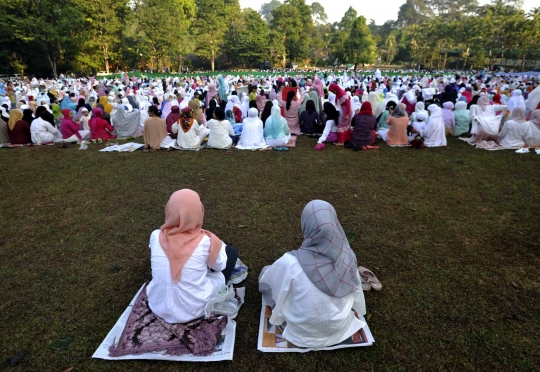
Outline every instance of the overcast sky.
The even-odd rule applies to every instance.
[[[317,0],[324,7],[330,23],[340,21],[347,9],[351,6],[357,11],[359,15],[363,15],[367,19],[369,24],[370,19],[374,19],[377,25],[381,25],[388,20],[393,20],[397,19],[397,15],[399,8],[406,0],[359,0],[353,1],[331,0]],[[270,0],[240,0],[241,8],[249,7],[255,10],[260,10],[262,4],[270,2]],[[536,6],[540,6],[539,0],[524,0],[524,9],[528,11]],[[489,0],[479,0],[479,4],[484,4],[489,3]],[[314,1],[306,0],[306,4],[310,4]]]

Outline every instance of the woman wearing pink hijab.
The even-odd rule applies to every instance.
[[[149,306],[154,313],[169,323],[185,323],[204,316],[206,305],[211,298],[215,290],[227,283],[233,271],[238,255],[236,249],[225,245],[217,236],[210,232],[202,229],[204,214],[204,208],[197,193],[188,189],[173,192],[165,208],[165,223],[151,234],[149,246],[151,250],[152,279],[147,288]]]
[[[315,77],[314,80],[314,84],[313,84],[319,96],[320,97],[324,97],[324,93],[323,86],[321,79],[319,77]]]
[[[210,84],[206,95],[206,107],[209,107],[209,104],[211,100],[215,98],[217,101],[219,100],[218,93],[217,89],[215,84]]]
[[[350,139],[351,132],[350,130],[351,126],[352,114],[351,100],[345,91],[336,84],[332,83],[329,87],[328,90],[336,95],[336,103],[340,108],[340,116],[338,125],[337,129],[338,141],[333,145],[341,146]]]

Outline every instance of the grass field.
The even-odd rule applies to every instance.
[[[27,354],[14,371],[61,371],[74,366],[76,371],[296,371],[534,371],[540,366],[540,227],[540,155],[478,150],[452,138],[446,148],[420,150],[382,146],[379,151],[355,152],[330,146],[320,153],[312,150],[316,140],[302,137],[289,153],[236,151],[231,156],[222,151],[133,153],[98,153],[99,145],[91,145],[88,151],[52,146],[0,150],[0,308],[0,369],[10,369],[5,360],[22,350]],[[237,337],[234,361],[211,364],[186,364],[159,362],[109,362],[90,358],[143,282],[151,279],[148,240],[151,232],[163,223],[165,205],[172,191],[187,187],[199,192],[206,209],[205,227],[236,248],[251,271],[245,283],[247,300],[237,319]],[[368,323],[377,342],[371,347],[302,354],[263,354],[256,350],[260,302],[256,279],[262,268],[301,244],[300,215],[305,204],[316,197],[333,204],[360,264],[373,270],[382,281],[383,291],[366,293]]]

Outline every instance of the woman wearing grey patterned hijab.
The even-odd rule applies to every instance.
[[[259,277],[259,289],[266,303],[273,310],[269,322],[274,325],[281,325],[283,329],[282,337],[296,346],[317,348],[335,345],[347,339],[366,324],[355,316],[355,311],[360,317],[366,313],[366,309],[356,257],[349,244],[332,205],[322,200],[314,200],[307,204],[303,211],[301,221],[304,238],[302,246],[297,250],[286,253],[270,266],[265,267]]]

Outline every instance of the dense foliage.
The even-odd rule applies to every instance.
[[[258,12],[249,8],[241,9],[237,0],[4,0],[0,12],[0,55],[5,69],[20,73],[28,71],[47,75],[68,71],[84,73],[134,69],[174,72],[187,68],[208,69],[259,68],[266,60],[276,67],[288,67],[290,63],[315,66],[346,64],[359,66],[376,62],[380,64],[403,63],[422,64],[429,68],[457,68],[484,67],[497,58],[540,59],[538,44],[540,37],[540,7],[527,14],[520,7],[519,1],[495,0],[490,4],[481,7],[473,0],[408,0],[400,7],[397,20],[377,26],[372,19],[370,23],[350,7],[340,22],[329,24],[324,8],[317,1],[308,6],[305,0],[273,0],[263,5]]]

